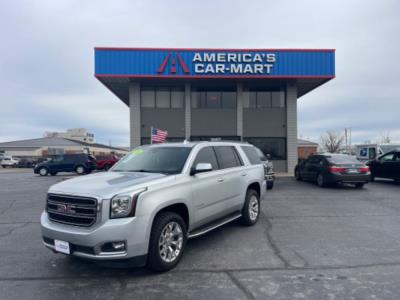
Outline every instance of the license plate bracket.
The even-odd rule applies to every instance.
[[[68,254],[69,256],[70,252],[70,246],[68,242],[59,240],[54,240],[54,244],[55,248],[56,251],[61,253]]]

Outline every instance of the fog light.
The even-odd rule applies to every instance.
[[[101,250],[103,252],[111,253],[114,252],[121,252],[126,250],[126,245],[125,241],[117,241],[115,242],[108,242],[102,245]]]
[[[112,245],[113,249],[119,251],[124,251],[125,249],[125,242],[113,242]]]

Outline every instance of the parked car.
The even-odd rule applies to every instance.
[[[82,153],[83,154],[70,154],[55,156],[46,161],[37,164],[34,168],[34,173],[42,176],[46,176],[49,174],[54,176],[59,172],[75,172],[79,175],[92,173],[91,172],[96,169],[96,163],[94,157],[90,155]]]
[[[295,168],[295,176],[297,180],[315,181],[319,187],[323,187],[330,184],[343,183],[347,183],[354,184],[357,188],[361,188],[370,181],[370,171],[369,167],[355,158],[355,157],[343,154],[327,154],[313,155],[299,164]]]
[[[400,183],[400,149],[396,150],[392,151],[383,155],[379,157],[375,160],[370,161],[366,164],[370,167],[371,173],[371,180],[375,180],[375,177],[387,178],[392,179]]]
[[[29,158],[21,158],[18,162],[17,167],[20,168],[33,168],[36,163],[33,159]]]
[[[221,142],[203,142],[193,143],[179,143],[146,145],[136,148],[118,162],[110,171],[67,180],[54,185],[49,189],[46,208],[41,217],[41,226],[44,245],[54,251],[94,260],[118,260],[131,265],[141,266],[147,264],[149,268],[158,271],[168,270],[176,266],[183,254],[187,239],[196,237],[236,219],[240,219],[244,225],[251,226],[257,222],[260,212],[260,200],[266,191],[262,164],[252,164],[239,143]]]
[[[260,163],[263,164],[266,183],[267,190],[268,189],[272,189],[274,185],[275,178],[275,174],[273,168],[273,164],[268,154],[265,156],[263,152],[258,148],[249,144],[250,147],[246,148],[243,148],[245,152],[250,159],[250,161],[254,164]]]
[[[10,167],[17,167],[18,161],[19,160],[15,159],[11,156],[3,156],[0,163],[3,168]]]
[[[103,170],[108,171],[118,160],[118,158],[114,155],[106,155],[104,156],[96,156],[96,168],[99,170]]]

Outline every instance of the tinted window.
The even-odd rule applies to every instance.
[[[171,107],[174,108],[183,108],[184,106],[184,91],[182,90],[173,89],[171,92]]]
[[[175,174],[180,173],[191,150],[191,147],[154,147],[144,146],[136,148],[119,161],[112,170],[113,171],[143,172],[156,173]]]
[[[262,108],[271,107],[271,93],[269,92],[257,92],[257,107]]]
[[[238,156],[235,152],[237,151],[231,146],[218,146],[213,148],[215,149],[217,155],[219,164],[221,169],[228,168],[236,167],[241,165],[240,161],[238,161]]]
[[[142,107],[153,108],[155,107],[155,93],[154,89],[149,89],[143,88],[141,91],[141,105]]]
[[[282,91],[278,92],[272,92],[271,95],[271,105],[272,107],[283,108],[285,106],[284,103],[284,92],[280,92]]]
[[[194,167],[199,163],[210,163],[212,166],[213,170],[217,170],[219,168],[218,165],[214,150],[213,149],[212,147],[207,147],[202,149],[201,149],[197,155],[195,160],[193,164],[193,168]]]
[[[332,155],[325,158],[331,163],[342,164],[350,163],[348,164],[360,163],[360,161],[359,161],[354,157],[346,155]]]
[[[168,89],[157,89],[156,92],[156,107],[159,108],[169,108],[170,106],[170,90]]]
[[[260,155],[259,155],[254,147],[242,146],[241,148],[245,153],[247,157],[252,165],[259,164],[261,163]]]
[[[391,153],[387,154],[381,157],[380,160],[383,161],[392,161],[394,156],[394,153]]]
[[[213,109],[230,108],[236,108],[236,91],[193,91],[191,95],[192,101],[192,108],[209,108]]]
[[[284,138],[244,138],[244,140],[255,146],[261,150],[264,154],[268,154],[270,155],[272,160],[286,160],[286,139]]]

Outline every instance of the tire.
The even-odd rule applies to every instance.
[[[150,269],[157,272],[164,272],[172,269],[179,263],[184,251],[187,239],[187,228],[185,223],[181,216],[173,212],[166,211],[159,214],[154,220],[151,232],[148,255],[148,260],[147,264]],[[174,238],[168,237],[168,233],[171,229],[171,234],[175,233]],[[167,247],[172,249],[173,251],[168,250]],[[160,248],[163,244],[163,249]],[[167,237],[163,236],[167,234]],[[176,251],[180,251],[177,254]],[[174,242],[177,244],[172,244]]]
[[[47,168],[43,167],[42,167],[38,170],[41,177],[42,176],[47,176],[49,172]]]
[[[50,172],[51,177],[52,176],[56,176],[57,174],[57,172]]]
[[[357,188],[363,188],[364,187],[364,183],[356,183],[355,186]]]
[[[1,166],[4,168],[6,168],[6,166],[4,165]]]
[[[274,183],[274,181],[270,181],[268,182],[267,183],[267,190],[269,190],[273,189]]]
[[[295,177],[297,181],[302,181],[302,178],[298,169],[295,169]]]
[[[322,173],[318,173],[320,174],[317,174],[316,180],[316,184],[320,187],[326,187],[327,185],[327,184],[324,177]]]
[[[259,195],[255,190],[249,189],[246,194],[246,198],[242,211],[241,221],[243,225],[248,226],[252,226],[257,223],[260,213],[260,208],[261,210]]]
[[[78,165],[77,167],[76,165],[75,172],[79,175],[81,175],[85,174],[85,170],[84,166],[80,165]]]
[[[107,164],[104,166],[104,171],[108,171],[111,167],[111,165]]]

